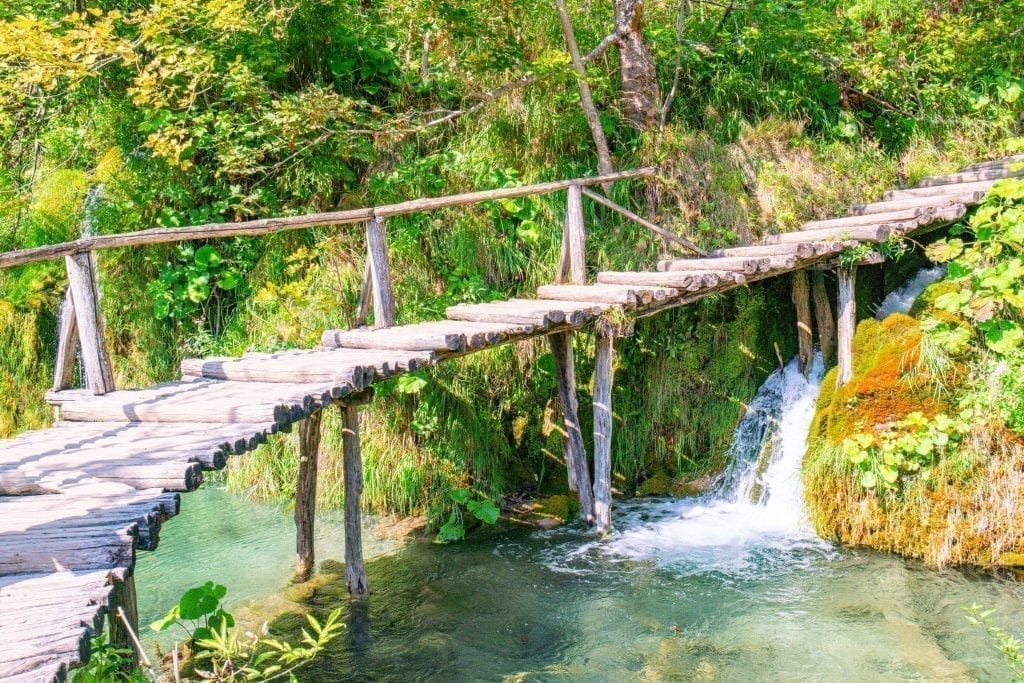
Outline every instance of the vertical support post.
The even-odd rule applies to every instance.
[[[812,277],[812,297],[814,306],[816,327],[818,332],[820,348],[824,365],[827,367],[834,361],[836,345],[836,325],[830,300],[827,294],[823,271],[815,270]]]
[[[384,328],[393,326],[395,321],[395,304],[391,281],[385,227],[382,219],[375,217],[366,223],[368,258],[372,280],[372,286],[374,309],[374,328]]]
[[[118,613],[118,607],[122,609],[129,626],[134,632],[138,634],[138,614],[136,588],[133,575],[126,575],[122,578],[114,578],[112,582],[113,587],[112,596],[112,608],[107,616],[110,642],[115,647],[132,652],[132,666],[138,663],[138,656],[135,644],[128,627],[122,621]]]
[[[59,310],[59,330],[57,354],[55,359],[53,390],[58,391],[70,388],[73,384],[74,373],[79,337],[73,297],[69,286]]]
[[[296,527],[296,580],[304,581],[310,578],[315,564],[315,549],[314,536],[317,490],[318,458],[321,435],[322,411],[317,411],[299,423],[299,469],[295,500],[294,518]]]
[[[844,266],[837,268],[838,284],[838,363],[837,386],[841,386],[853,379],[853,341],[856,324],[855,287],[856,285],[856,266]]]
[[[592,523],[594,519],[593,499],[587,459],[578,416],[578,403],[575,390],[575,374],[571,332],[560,332],[548,336],[555,363],[558,389],[563,411],[563,421],[566,434],[565,441],[565,455],[570,487],[579,496],[582,514],[588,523]]]
[[[596,348],[594,371],[593,410],[594,436],[594,507],[598,533],[605,534],[611,530],[611,459],[612,415],[611,406],[614,375],[612,359],[613,360],[615,333],[612,325],[605,319],[599,317],[595,329],[595,344]]]
[[[89,387],[94,395],[102,395],[115,390],[111,367],[105,343],[103,319],[99,307],[99,295],[94,258],[90,251],[67,256],[65,260],[82,351],[82,360]]]
[[[799,270],[792,273],[792,297],[796,309],[798,340],[798,367],[800,371],[806,373],[813,360],[813,337],[810,294],[807,271]]]
[[[360,445],[358,407],[352,403],[344,403],[340,405],[343,422],[343,459],[345,495],[345,562],[346,582],[350,594],[365,594],[369,592],[368,580],[364,564],[361,537],[361,523],[360,500],[363,487],[363,478]]]
[[[570,283],[576,285],[586,285],[585,228],[582,201],[582,189],[580,185],[574,184],[567,189],[567,204],[564,231],[569,261]]]

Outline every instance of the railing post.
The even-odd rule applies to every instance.
[[[809,280],[807,272],[799,269],[792,274],[792,298],[796,308],[798,341],[798,367],[801,372],[806,373],[810,367],[813,360],[813,337]]]
[[[393,326],[395,322],[395,304],[391,281],[385,228],[383,220],[375,216],[366,225],[368,260],[370,267],[374,309],[374,328],[384,328]]]
[[[567,190],[567,204],[565,221],[563,233],[563,248],[567,257],[567,269],[570,282],[575,285],[586,285],[585,228],[582,201],[582,187],[578,184],[572,184]]]
[[[90,252],[81,252],[65,257],[68,278],[82,352],[82,360],[89,389],[96,395],[102,395],[114,391],[115,387],[110,362],[105,343],[103,319],[99,306],[99,292],[94,255]]]
[[[322,411],[317,411],[299,423],[299,469],[295,500],[294,519],[296,527],[296,579],[302,581],[309,579],[313,572],[315,561],[315,544],[314,540],[317,488],[318,459],[321,436]]]
[[[70,388],[73,383],[79,337],[73,297],[69,286],[66,291],[59,312],[59,328],[58,345],[54,369],[54,380],[52,388],[55,392]]]
[[[613,362],[615,331],[611,323],[606,318],[598,318],[595,329],[595,345],[593,405],[594,467],[593,497],[597,531],[603,535],[611,531],[611,485],[612,387],[614,379],[614,369]]]

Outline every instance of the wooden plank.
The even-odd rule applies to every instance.
[[[474,322],[525,324],[532,325],[541,330],[546,330],[553,326],[565,323],[565,312],[554,308],[547,310],[539,310],[535,307],[527,306],[518,306],[505,302],[492,302],[484,304],[460,304],[446,309],[446,316],[451,320]]]
[[[734,271],[747,275],[751,275],[761,272],[767,272],[770,267],[768,258],[764,257],[751,258],[729,257],[717,257],[705,259],[675,259],[658,261],[658,271],[669,272],[696,271]]]
[[[774,256],[794,256],[799,259],[805,259],[812,258],[816,255],[814,245],[809,243],[798,243],[796,244],[764,245],[758,245],[717,249],[710,254],[715,257],[768,258]]]
[[[889,190],[883,194],[883,201],[888,201],[904,199],[914,199],[938,197],[944,197],[950,195],[959,195],[972,192],[987,192],[997,180],[985,180],[974,182],[942,185],[931,187],[923,187],[898,190]]]
[[[1002,167],[1020,164],[1024,164],[1024,154],[1018,154],[996,159],[979,162],[967,165],[961,170],[967,172],[985,169]]]
[[[837,385],[841,386],[853,379],[853,342],[856,325],[856,305],[855,300],[856,266],[845,266],[837,269],[838,285],[838,362]]]
[[[569,300],[615,304],[630,306],[644,305],[654,301],[659,301],[678,296],[678,290],[666,287],[647,287],[598,284],[581,286],[571,285],[547,285],[539,287],[537,291],[539,298],[554,300]]]
[[[304,581],[311,577],[315,564],[314,532],[316,509],[318,462],[321,434],[322,411],[317,411],[301,422],[299,426],[299,469],[295,497],[294,519],[296,527],[296,567],[295,576],[297,580]]]
[[[125,422],[275,423],[285,425],[299,420],[328,403],[351,393],[352,387],[348,382],[321,384],[299,384],[252,382],[231,382],[199,378],[188,378],[142,390],[113,392],[104,396],[90,396],[74,390],[48,394],[48,400],[61,406],[63,418],[68,421]]]
[[[889,225],[872,225],[861,227],[815,230],[793,232],[768,235],[763,240],[765,244],[790,244],[820,241],[842,241],[853,240],[876,243],[886,241],[893,232],[895,228]]]
[[[1006,165],[985,168],[951,174],[925,177],[916,184],[916,188],[936,187],[997,180],[1007,178],[1024,176],[1024,169],[1013,169]]]
[[[73,387],[74,382],[74,373],[79,339],[77,323],[73,297],[70,286],[66,290],[60,309],[57,354],[55,359],[53,390],[57,391]]]
[[[363,489],[363,478],[360,445],[358,408],[354,405],[341,405],[343,428],[343,460],[345,495],[345,569],[347,586],[350,593],[362,595],[369,592],[368,579],[363,558],[361,531],[361,496]]]
[[[803,224],[799,230],[813,230],[833,228],[842,228],[859,227],[892,222],[912,221],[933,210],[936,205],[932,205],[916,206],[899,210],[856,215],[849,215],[825,220],[811,221]]]
[[[9,252],[0,254],[0,269],[94,250],[197,240],[261,235],[282,231],[324,226],[360,223],[371,220],[375,216],[383,219],[393,216],[497,200],[552,193],[567,189],[572,184],[588,186],[635,178],[652,177],[658,172],[654,166],[584,178],[554,181],[523,186],[466,193],[441,197],[417,199],[391,205],[289,217],[261,219],[231,223],[221,223],[169,228],[155,228],[139,231],[82,237],[75,241]]]
[[[641,286],[671,287],[681,291],[694,292],[713,288],[724,282],[739,284],[744,284],[748,280],[743,274],[723,271],[648,272],[626,272],[606,271],[598,274],[597,282],[601,284],[611,284]]]
[[[548,339],[555,363],[558,390],[562,408],[565,433],[565,454],[570,490],[576,492],[580,500],[581,514],[588,524],[594,522],[594,505],[587,458],[578,416],[578,403],[576,395],[575,372],[571,332],[563,332],[549,335]]]
[[[76,253],[65,258],[70,290],[75,303],[74,309],[82,352],[82,361],[89,390],[96,395],[102,395],[114,390],[114,383],[105,341],[102,315],[99,308],[99,294],[96,282],[95,267],[92,255],[88,253]]]
[[[594,479],[593,488],[594,512],[598,533],[606,534],[611,531],[611,461],[612,415],[612,386],[614,379],[613,359],[615,332],[611,325],[605,320],[600,320],[595,327],[595,346],[593,408],[594,462]]]
[[[380,328],[392,327],[395,323],[395,302],[392,286],[385,228],[383,219],[376,215],[366,223],[366,235],[368,259],[372,281],[373,306],[374,310],[374,328]]]
[[[453,352],[464,352],[495,345],[510,337],[531,333],[534,327],[527,325],[507,325],[461,321],[439,320],[379,330],[362,329],[354,330],[328,330],[323,333],[321,343],[329,348],[404,350],[429,350],[440,356]]]
[[[924,197],[886,201],[850,206],[847,212],[851,215],[866,215],[898,211],[911,208],[934,207],[939,208],[953,204],[960,204],[973,205],[981,203],[987,191],[967,191],[936,197]]]
[[[325,350],[287,351],[270,354],[248,354],[241,359],[230,358],[186,359],[181,365],[183,377],[201,377],[242,382],[333,384],[345,395],[362,390],[378,376],[385,377],[430,366],[437,360],[435,352],[425,349],[401,351],[386,349],[369,349],[331,348]],[[388,328],[385,332],[400,328]],[[388,338],[383,333],[379,338]],[[349,387],[343,391],[339,387]]]

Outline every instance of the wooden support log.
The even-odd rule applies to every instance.
[[[670,231],[663,228],[652,222],[647,220],[612,201],[604,196],[583,187],[582,193],[591,199],[630,220],[644,227],[665,239],[667,243],[680,246],[703,257],[709,256],[708,254],[692,243]]]
[[[73,295],[69,286],[65,294],[60,310],[57,354],[55,359],[53,390],[58,391],[72,387],[74,383],[74,373],[79,337]]]
[[[588,524],[594,522],[594,505],[588,463],[578,417],[578,404],[576,394],[574,359],[572,345],[572,332],[550,334],[548,337],[555,363],[558,390],[562,408],[565,433],[565,454],[570,490],[576,492],[580,501],[582,515]]]
[[[833,361],[836,347],[836,334],[835,321],[832,310],[831,301],[827,294],[823,271],[814,271],[812,275],[812,285],[811,289],[817,330],[819,337],[819,346],[825,367],[829,367]]]
[[[791,270],[798,265],[798,258],[794,255],[780,255],[768,257],[769,264],[769,268],[766,272],[772,273]]]
[[[566,243],[567,247],[570,284],[579,285],[586,285],[586,277],[585,228],[582,201],[581,186],[573,184],[567,189],[567,206],[564,229],[567,238]]]
[[[893,227],[886,225],[872,225],[861,227],[815,230],[801,231],[768,235],[763,240],[765,244],[791,244],[821,241],[843,241],[854,240],[864,242],[885,242],[893,231]]]
[[[94,395],[102,395],[115,390],[112,371],[105,343],[103,319],[99,306],[99,298],[94,259],[90,252],[68,255],[65,260],[82,352],[82,360],[89,389]]]
[[[663,260],[658,262],[658,270],[662,272],[707,271],[734,271],[747,275],[751,275],[769,270],[770,264],[767,257],[749,258],[727,257],[717,257],[705,259],[685,259]]]
[[[527,324],[543,330],[555,325],[560,325],[566,322],[566,312],[558,309],[555,304],[549,302],[546,308],[542,309],[534,305],[525,305],[508,302],[492,302],[484,304],[460,304],[446,309],[446,317],[453,320],[482,323],[488,323]]]
[[[343,424],[343,460],[345,495],[345,564],[346,582],[350,594],[361,595],[369,593],[369,585],[363,557],[361,533],[361,496],[363,489],[363,478],[360,445],[358,407],[354,404],[340,404]]]
[[[295,499],[294,519],[296,527],[296,580],[305,581],[311,576],[315,563],[314,535],[317,491],[318,459],[321,436],[322,411],[316,411],[300,423],[298,432],[299,442],[299,468]]]
[[[372,288],[374,308],[374,328],[384,328],[393,326],[395,322],[395,303],[391,280],[385,228],[383,220],[376,216],[366,223],[366,232],[368,259],[372,281]]]
[[[127,575],[120,579],[113,579],[111,610],[108,615],[109,636],[110,644],[119,649],[126,650],[131,653],[128,658],[130,667],[134,667],[138,662],[138,655],[134,642],[133,634],[139,633],[139,621],[135,580],[133,575]],[[124,615],[124,620],[120,617],[119,609]]]
[[[838,285],[838,363],[837,386],[841,386],[853,379],[853,342],[856,324],[855,290],[856,280],[856,266],[844,266],[837,269]]]
[[[810,293],[807,272],[802,270],[792,273],[792,296],[796,309],[798,340],[798,367],[800,371],[806,373],[810,367],[813,359],[813,331],[812,327]]]
[[[598,533],[605,534],[611,531],[611,460],[612,418],[612,387],[614,379],[613,359],[615,332],[613,327],[606,319],[598,319],[595,330],[595,346],[593,408],[594,450],[594,511]]]

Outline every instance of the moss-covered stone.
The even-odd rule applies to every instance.
[[[641,497],[654,496],[664,496],[669,495],[673,483],[666,473],[662,472],[658,472],[642,482],[636,491],[636,495]]]

